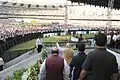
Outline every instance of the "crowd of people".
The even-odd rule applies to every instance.
[[[14,37],[18,35],[23,35],[24,37],[24,34],[35,33],[40,32],[55,31],[61,31],[76,30],[104,30],[107,28],[103,27],[98,27],[100,28],[96,27],[90,27],[78,25],[73,25],[69,24],[65,25],[66,24],[62,24],[56,23],[58,24],[54,23],[56,24],[53,23],[48,25],[43,25],[45,26],[41,25],[43,26],[37,25],[32,25],[31,23],[31,26],[27,26],[25,25],[23,26],[10,24],[10,22],[8,23],[0,23],[0,40],[6,41],[6,39],[10,37]],[[5,22],[7,21],[2,21]],[[115,30],[114,27],[113,29]],[[116,30],[118,30],[117,28]]]
[[[80,40],[79,40],[77,48],[78,48],[78,50],[77,54],[75,53],[70,44],[67,44],[65,48],[60,48],[60,47],[57,43],[56,47],[52,48],[52,52],[51,56],[47,57],[45,61],[42,64],[40,68],[39,78],[41,78],[38,80],[117,80],[118,78],[118,66],[116,58],[113,54],[109,53],[106,49],[106,45],[108,47],[120,49],[120,30],[119,26],[116,27],[118,28],[113,28],[109,27],[109,28],[104,27],[105,24],[106,26],[106,22],[98,21],[91,21],[93,22],[87,21],[82,21],[78,23],[82,25],[78,25],[64,24],[54,23],[46,25],[32,25],[32,24],[29,26],[23,24],[25,23],[22,23],[22,26],[18,25],[16,25],[17,21],[16,23],[14,20],[15,24],[10,24],[12,23],[11,20],[6,20],[6,19],[0,21],[0,54],[2,53],[3,47],[1,47],[1,46],[12,38],[19,36],[25,36],[26,34],[35,33],[41,33],[55,31],[59,31],[78,30],[103,30],[103,31],[107,30],[106,35],[102,33],[97,34],[95,37],[95,49],[87,54],[85,52],[85,44]],[[1,9],[0,12],[11,14],[14,12],[14,14],[16,13],[21,15],[42,14],[50,14],[46,11],[41,11],[41,12],[36,9],[33,12],[33,9],[27,10],[20,8],[17,9],[13,8],[10,10],[12,8],[6,7],[2,7],[0,6]],[[36,46],[38,53],[41,52],[42,46],[42,40],[38,38],[36,41]],[[3,61],[1,58],[0,69],[1,71],[3,68]],[[117,25],[118,22],[114,22],[115,26]],[[49,11],[52,13],[56,12],[58,11]],[[60,14],[64,14],[64,12],[60,12],[59,10]],[[18,41],[23,38],[21,37]],[[35,39],[37,37],[36,35]]]
[[[66,46],[66,47],[61,49],[58,45],[58,43],[57,42],[56,47],[53,47],[51,53],[52,54],[45,59],[40,68],[39,79],[40,80],[118,80],[118,72],[119,74],[118,68],[118,64],[115,56],[111,53],[106,50],[107,38],[106,34],[102,33],[98,33],[95,37],[95,46],[94,50],[90,52],[87,55],[85,52],[85,46],[86,46],[82,41],[78,43],[78,50],[77,55],[74,51],[69,42]]]
[[[116,33],[112,32],[110,33],[108,33],[107,36],[107,46],[111,48],[113,48],[120,49],[120,32]]]
[[[92,27],[77,25],[66,24],[54,23],[49,24],[45,25],[32,25],[32,24],[28,26],[29,25],[24,25],[24,22],[23,25],[25,26],[21,26],[18,24],[11,24],[12,22],[12,20],[1,20],[0,23],[0,45],[2,45],[10,40],[11,40],[19,36],[24,37],[25,37],[27,34],[30,39],[27,40],[33,39],[32,37],[31,39],[31,34],[33,38],[34,36],[33,34],[35,33],[39,33],[37,34],[47,32],[52,32],[56,31],[57,32],[61,31],[66,32],[77,30],[88,30],[89,33],[89,30],[100,30],[105,31],[105,29],[107,34],[108,34],[107,38],[108,36],[108,46],[114,48],[119,48],[120,39],[119,34],[120,34],[119,29],[112,28],[111,30],[111,28],[101,27],[97,28],[99,27]],[[6,50],[8,49],[4,49],[2,50]],[[34,37],[36,38],[38,38],[38,37]],[[21,40],[16,40],[19,41]],[[23,42],[22,40],[21,42]]]
[[[120,34],[119,30],[114,29],[110,31],[108,31],[106,32],[107,36],[101,33],[95,36],[95,50],[91,52],[87,55],[86,54],[84,51],[85,51],[85,45],[84,45],[81,40],[78,45],[78,54],[76,55],[75,56],[74,51],[70,45],[68,45],[64,48],[66,49],[62,49],[58,46],[52,49],[52,56],[48,57],[43,63],[40,69],[40,80],[45,80],[43,79],[50,80],[69,80],[67,79],[76,80],[85,80],[83,79],[90,80],[111,80],[111,78],[116,78],[117,73],[118,73],[118,69],[117,62],[115,56],[110,53],[106,51],[106,46],[105,46],[107,43],[107,47],[117,48],[120,49]],[[81,30],[104,30],[104,28],[97,28],[86,27],[68,24],[66,25],[67,24],[51,23],[53,24],[39,26],[35,25],[20,27],[22,26],[18,26],[11,24],[1,24],[0,27],[0,39],[2,43],[0,43],[0,46],[8,40],[8,38],[19,36],[19,35],[24,36],[25,34],[34,33],[40,32],[41,33],[52,31],[56,31]],[[39,44],[40,45],[36,45],[38,52],[41,52],[42,46],[42,40],[40,39],[39,39],[35,42]],[[40,40],[40,42],[38,41]],[[116,80],[118,79],[114,79]]]
[[[33,25],[29,26],[25,26],[23,27],[10,24],[1,24],[0,27],[0,44],[4,43],[8,38],[15,37],[20,35],[24,36],[26,34],[33,33],[42,32],[40,33],[51,31],[62,31],[70,29],[70,30],[85,29],[91,29],[88,27],[85,28],[84,26],[84,28],[79,26],[70,25],[58,24],[52,24],[41,26],[34,25],[33,27]]]

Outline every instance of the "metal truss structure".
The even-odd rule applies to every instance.
[[[64,23],[67,24],[68,20],[68,5],[67,0],[66,0],[65,5],[65,19]]]
[[[47,15],[43,15],[45,13],[45,11],[43,13],[41,10],[45,10],[47,11],[48,9],[48,11],[51,10],[51,11],[54,10],[59,10],[59,8],[65,8],[65,5],[56,5],[52,4],[50,5],[46,5],[40,4],[42,5],[32,4],[27,3],[29,4],[27,4],[14,2],[2,1],[0,1],[0,19],[2,19],[3,17],[3,19],[11,17],[19,17],[19,16],[24,18],[25,17],[27,16],[27,18],[31,17],[35,18],[33,17],[42,16],[42,15],[44,16],[51,16],[60,17],[64,17],[60,15],[53,15],[55,14],[51,15],[47,14]],[[56,11],[52,11],[54,12]]]
[[[112,27],[112,19],[111,21],[112,17],[112,10],[114,6],[114,0],[109,0],[108,4],[107,17],[108,21],[106,25],[108,27]]]

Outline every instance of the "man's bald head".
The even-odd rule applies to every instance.
[[[53,47],[52,50],[52,54],[59,54],[59,51],[57,47]]]

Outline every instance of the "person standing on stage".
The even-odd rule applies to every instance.
[[[38,54],[40,51],[41,53],[42,47],[42,43],[43,43],[41,38],[38,38],[36,41],[36,46]]]

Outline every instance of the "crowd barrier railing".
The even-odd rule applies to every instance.
[[[4,78],[11,75],[12,76],[15,71],[25,68],[27,68],[37,63],[38,59],[39,61],[40,59],[41,54],[40,56],[41,53],[34,55],[29,58],[22,61],[8,68],[7,68],[0,72],[0,76],[2,76]]]
[[[38,38],[40,35],[41,37],[41,33],[39,32],[40,33],[35,33],[25,34],[24,36],[20,35],[17,36],[13,38],[8,38],[4,44],[0,45],[0,55],[5,61],[6,62],[7,62],[15,58],[16,57],[17,57],[23,53],[27,52],[32,49],[27,50],[29,49],[23,50],[17,51],[19,50],[15,51],[9,51],[10,48],[16,45],[30,40]],[[15,53],[17,54],[14,54]]]
[[[11,52],[8,51],[10,48],[18,44],[20,44],[20,43],[26,42],[26,41],[32,40],[32,39],[36,39],[36,38],[41,37],[42,38],[44,34],[47,34],[47,33],[57,33],[57,35],[59,35],[60,36],[61,32],[65,32],[63,30],[55,30],[55,31],[51,31],[52,30],[44,31],[45,32],[29,33],[30,34],[18,35],[14,37],[10,37],[10,38],[6,39],[6,42],[3,43],[3,44],[0,44],[0,56],[3,57],[4,59],[8,58],[8,60],[5,60],[6,62],[10,60],[14,59],[11,57],[12,54],[11,54]],[[4,55],[10,56],[9,57],[4,57]],[[20,55],[20,53],[17,54],[16,55]],[[73,31],[71,30],[70,34]],[[79,31],[83,31],[83,30],[79,30]],[[25,50],[23,52],[26,52]],[[86,29],[85,31],[87,31]],[[22,52],[21,50],[20,52]],[[92,30],[91,30],[92,31]],[[94,31],[94,30],[93,30]],[[7,52],[6,51],[7,51]],[[19,51],[18,51],[19,52]],[[13,55],[14,56],[14,55]]]

